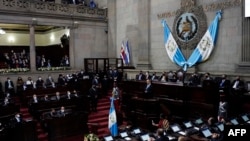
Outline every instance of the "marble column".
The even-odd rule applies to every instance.
[[[136,68],[139,69],[151,69],[150,58],[149,54],[150,46],[150,42],[149,44],[150,38],[150,0],[138,0],[138,31],[140,36],[138,38],[138,62]]]
[[[71,68],[75,68],[75,58],[77,57],[74,57],[75,49],[75,36],[76,32],[75,34],[76,30],[76,26],[75,28],[74,26],[70,28],[70,34],[69,35],[70,39],[69,44],[69,52],[70,66]]]
[[[30,51],[30,68],[31,72],[37,71],[36,70],[36,57],[35,42],[35,25],[31,24],[30,26],[29,24],[30,36],[30,49],[29,47]]]
[[[108,50],[112,50],[113,51],[108,51],[108,58],[116,58],[117,51],[116,42],[116,38],[117,36],[116,31],[117,33],[116,28],[117,28],[116,25],[116,19],[117,21],[116,14],[116,0],[110,0],[106,1],[108,2],[108,18],[109,16],[108,21],[109,19],[108,23],[108,27],[107,32],[105,31],[108,35]]]

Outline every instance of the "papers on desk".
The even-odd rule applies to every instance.
[[[125,137],[124,139],[128,141],[133,140],[129,137]]]
[[[178,133],[184,136],[186,136],[186,132],[182,131],[179,131]]]
[[[177,138],[173,136],[167,136],[169,140],[173,140]]]
[[[199,131],[199,127],[194,127],[195,130]]]

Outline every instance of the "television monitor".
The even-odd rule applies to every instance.
[[[241,116],[244,122],[248,122],[249,120],[248,116],[245,114]]]
[[[172,131],[175,133],[181,131],[181,127],[180,129],[179,125],[175,124],[171,126]]]
[[[145,135],[141,135],[140,137],[142,141],[149,141],[150,139],[150,138],[149,134],[143,134]]]
[[[188,122],[183,122],[183,123],[186,129],[187,128],[192,128],[193,127],[193,123],[192,125],[191,121],[186,121]]]
[[[240,123],[237,121],[238,120],[234,118],[229,121],[234,125],[238,125]]]
[[[220,132],[223,132],[224,130],[224,124],[222,123],[217,123],[216,125]]]
[[[103,140],[108,141],[113,141],[114,140],[112,136],[107,136],[103,138],[105,139]]]
[[[133,132],[135,134],[140,134],[141,132],[142,131],[138,128],[136,129],[134,129]]]
[[[208,138],[212,136],[212,135],[211,131],[207,128],[203,129],[201,131],[204,137]]]

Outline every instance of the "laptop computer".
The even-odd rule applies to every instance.
[[[187,121],[183,122],[183,123],[186,129],[187,128],[188,130],[188,128],[192,128],[193,126],[193,125],[190,121]]]
[[[114,140],[112,136],[111,135],[109,136],[105,136],[104,139],[106,141],[113,141]]]
[[[133,133],[136,135],[141,133],[141,130],[138,128],[137,128],[133,130]]]
[[[247,114],[243,114],[245,115],[241,115],[241,117],[243,121],[243,122],[248,123],[250,123],[250,120]]]
[[[239,125],[239,123],[236,118],[234,118],[229,121],[234,125]]]
[[[199,131],[199,128],[193,125],[191,121],[187,121],[183,122],[185,129],[186,127],[185,132],[189,134],[193,134]]]
[[[209,128],[203,128],[205,129],[201,129],[202,135],[206,138],[210,138],[212,135],[211,130],[210,132]]]
[[[185,136],[186,134],[186,132],[182,131],[182,130],[178,124],[175,124],[170,126],[173,132],[176,133],[180,134]]]
[[[224,124],[220,122],[219,122],[215,124],[220,132],[223,132],[224,130]]]
[[[203,118],[199,118],[197,119],[193,122],[197,125],[201,125],[205,122],[201,119]]]
[[[150,137],[149,134],[144,134],[140,136],[141,141],[150,141]]]
[[[131,140],[131,139],[128,135],[126,131],[125,132],[121,132],[120,134],[121,138],[125,139],[126,140]]]

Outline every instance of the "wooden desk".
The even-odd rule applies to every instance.
[[[219,99],[218,88],[213,85],[211,85],[204,87],[193,87],[185,86],[181,83],[177,83],[171,82],[170,83],[152,82],[153,90],[153,94],[154,98],[150,99],[147,99],[143,96],[146,85],[146,81],[123,81],[121,87],[123,92],[122,93],[121,103],[125,110],[125,113],[129,115],[136,113],[140,113],[145,114],[145,119],[147,119],[147,116],[157,115],[161,112],[167,113],[172,116],[177,117],[181,117],[186,119],[191,117],[200,116],[206,118],[211,116],[215,116],[217,115]],[[140,125],[146,128],[145,125],[145,121],[140,123],[135,123],[139,126]],[[148,112],[151,107],[154,107],[150,114]],[[153,100],[155,104],[151,104]],[[140,116],[136,115],[135,118]],[[140,122],[139,118],[137,121]],[[159,107],[159,109],[156,108]]]

